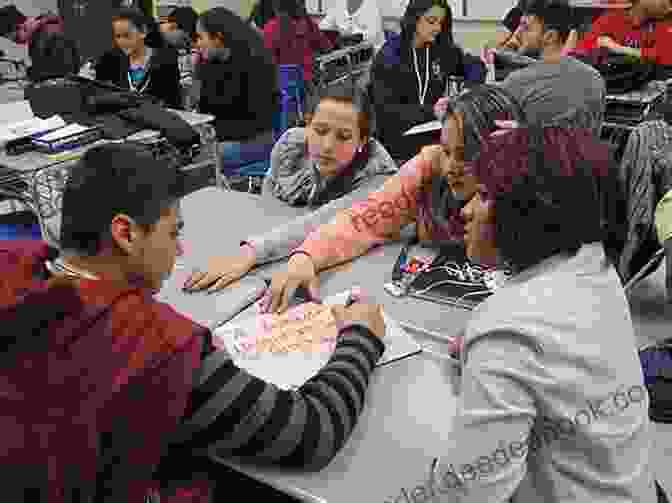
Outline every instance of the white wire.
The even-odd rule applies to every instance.
[[[425,83],[423,87],[419,70],[418,63],[417,54],[414,48],[412,48],[413,55],[414,59],[414,64],[419,90],[419,101],[420,105],[424,105],[425,100],[428,88],[429,88],[429,47],[426,47],[426,70]]]

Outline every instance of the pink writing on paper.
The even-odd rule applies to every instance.
[[[257,317],[255,330],[253,334],[243,332],[235,335],[236,347],[242,353],[250,353],[333,352],[335,346],[338,333],[336,322],[329,306],[315,303],[305,303],[288,310],[282,314],[261,314]]]

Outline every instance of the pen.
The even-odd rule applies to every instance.
[[[392,272],[392,281],[399,281],[403,278],[402,270],[407,260],[408,252],[411,246],[412,242],[409,242],[403,246],[397,259]]]

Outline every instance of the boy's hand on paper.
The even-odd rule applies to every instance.
[[[332,307],[332,313],[337,323],[338,327],[346,326],[352,324],[360,324],[365,326],[376,336],[380,338],[384,338],[386,328],[380,305],[358,302],[356,302],[348,307],[337,305]]]
[[[231,283],[239,279],[252,269],[256,262],[255,257],[245,254],[230,256],[217,256],[209,259],[206,271],[194,270],[184,284],[185,291],[190,292],[199,291],[207,288],[211,292],[217,291],[225,287]]]
[[[308,256],[304,254],[297,254],[292,256],[288,262],[287,269],[273,275],[270,290],[271,292],[269,304],[271,304],[264,307],[265,312],[276,313],[281,313],[287,310],[296,292],[299,287],[305,287],[313,298],[318,299],[319,283],[319,279],[312,259]]]

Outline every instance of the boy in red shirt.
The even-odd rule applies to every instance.
[[[593,24],[590,32],[581,39],[576,47],[579,52],[598,48],[606,48],[613,52],[650,60],[658,64],[667,65],[672,65],[672,0],[639,0],[634,2],[631,8],[623,11],[619,10],[609,12],[598,18]]]

